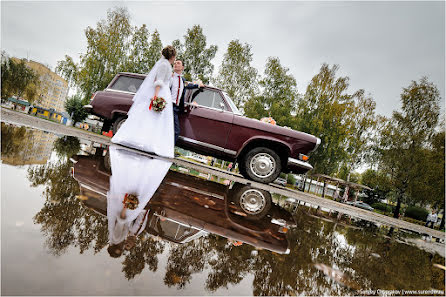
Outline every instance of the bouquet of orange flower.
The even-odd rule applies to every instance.
[[[124,199],[123,203],[125,208],[132,210],[136,209],[138,206],[139,205],[139,201],[136,195],[126,193]]]
[[[265,118],[261,118],[260,121],[263,122],[271,124],[276,125],[276,121],[271,117],[263,117]]]
[[[149,109],[150,111],[153,107],[153,110],[158,112],[162,111],[165,107],[166,106],[166,102],[164,98],[160,97],[158,97],[154,96],[151,100],[150,107],[149,105]]]

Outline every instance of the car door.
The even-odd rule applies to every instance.
[[[195,144],[213,152],[223,152],[226,145],[226,142],[231,128],[234,115],[230,110],[229,104],[226,103],[223,97],[218,90],[205,88],[206,89],[193,90],[186,105],[185,112],[180,116],[181,134],[182,141]]]

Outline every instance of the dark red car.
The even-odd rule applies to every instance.
[[[213,156],[221,159],[238,163],[240,172],[245,177],[258,182],[267,183],[274,181],[282,172],[304,173],[313,168],[306,160],[309,159],[306,155],[315,150],[320,143],[320,139],[312,135],[245,117],[237,108],[227,93],[217,88],[207,86],[200,89],[187,90],[184,100],[185,104],[184,112],[180,114],[181,133],[177,145],[181,147],[201,154]],[[91,113],[100,117],[104,120],[103,130],[108,131],[111,127],[115,133],[126,118],[132,103],[132,99],[146,75],[130,73],[118,73],[105,90],[94,93],[90,104],[85,106]]]

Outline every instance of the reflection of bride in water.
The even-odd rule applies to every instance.
[[[144,209],[166,175],[171,165],[171,162],[142,156],[132,152],[112,146],[110,148],[110,158],[112,174],[110,178],[110,188],[107,194],[107,212],[109,237],[110,245],[108,249],[109,254],[113,257],[119,257],[125,249],[130,249],[134,246],[136,238],[144,229],[148,218],[148,210]],[[132,197],[136,197],[137,203],[125,203]]]

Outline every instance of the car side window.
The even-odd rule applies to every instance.
[[[221,109],[220,104],[220,103],[224,103],[223,99],[220,95],[220,94],[214,91],[205,89],[203,90],[198,90],[193,93],[191,102],[195,102],[199,105],[217,109]],[[224,105],[224,110],[228,110],[226,106],[227,105]]]
[[[124,91],[129,92],[136,93],[143,81],[143,79],[139,78],[123,76],[119,76],[118,78],[110,88],[114,90]]]

